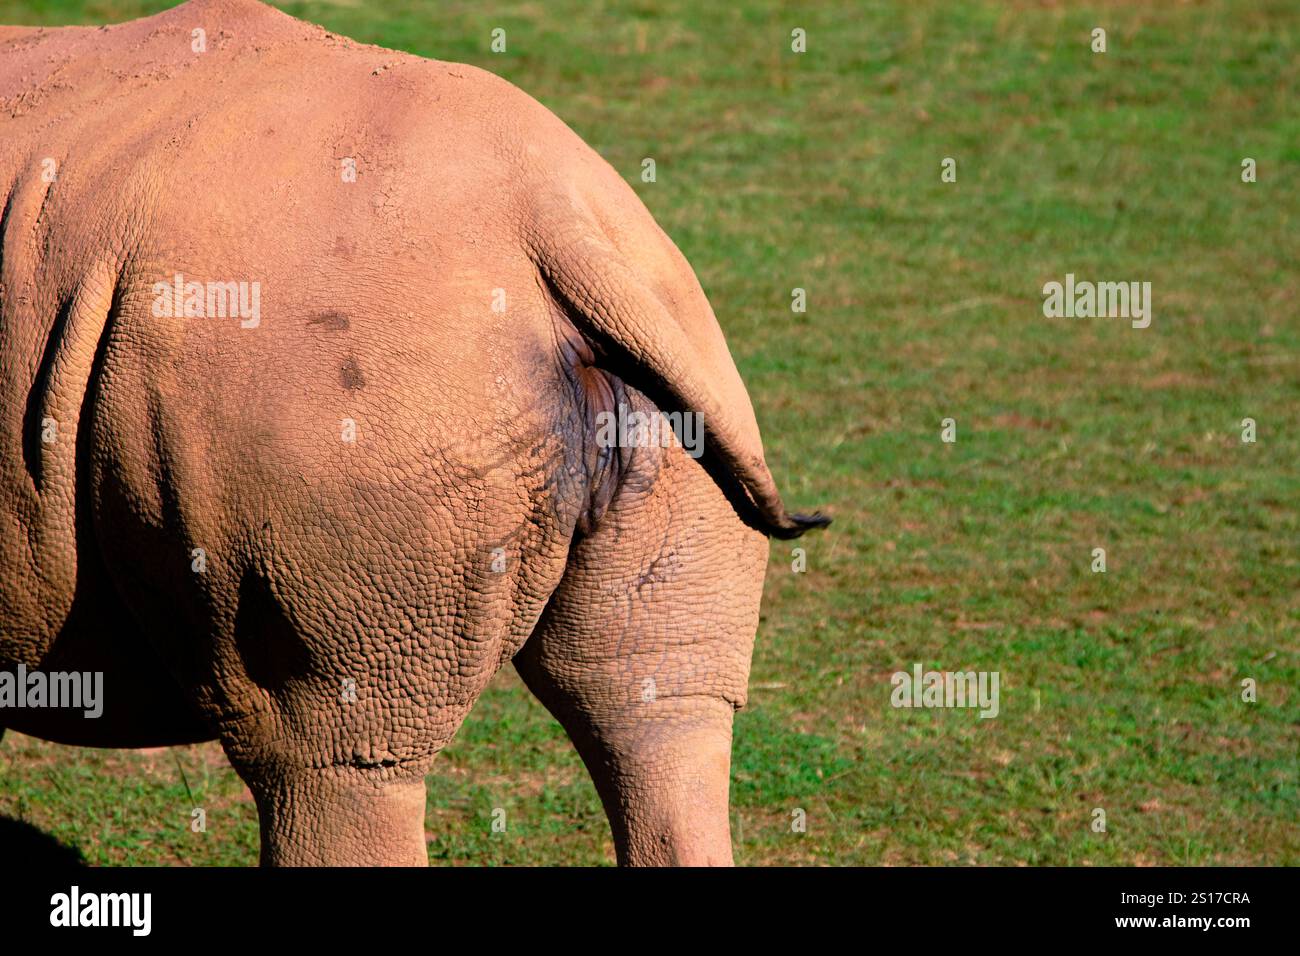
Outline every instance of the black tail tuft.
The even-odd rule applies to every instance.
[[[831,523],[832,518],[819,512],[811,515],[801,514],[793,514],[788,516],[787,520],[768,529],[773,537],[784,540],[796,538],[810,530],[827,526]]]

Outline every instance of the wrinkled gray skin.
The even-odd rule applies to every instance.
[[[623,181],[552,114],[507,83],[477,69],[361,46],[247,0],[197,0],[157,16],[108,28],[0,29],[0,669],[103,670],[106,710],[98,720],[58,710],[0,710],[4,725],[55,741],[122,748],[218,739],[257,800],[265,864],[425,864],[423,776],[496,670],[508,659],[571,735],[602,794],[621,863],[729,863],[728,782],[732,712],[744,703],[769,535],[791,537],[822,520],[786,514],[768,473],[750,403],[693,271]],[[600,448],[595,416],[622,403],[703,414],[707,455],[698,462],[675,447]],[[155,315],[156,283],[260,282],[260,320]],[[206,51],[191,48],[197,28],[206,30]]]

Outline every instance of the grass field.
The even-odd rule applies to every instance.
[[[834,512],[829,532],[805,538],[807,573],[792,573],[790,545],[774,541],[747,708],[736,718],[732,831],[739,864],[1300,864],[1300,181],[1300,8],[1293,2],[707,4],[691,0],[281,3],[286,11],[364,41],[492,69],[544,102],[627,177],[697,270],[752,393],[772,465],[789,504]],[[123,753],[63,748],[11,734],[0,745],[0,816],[25,821],[98,864],[252,864],[258,831],[252,800],[216,745]],[[496,679],[429,777],[428,846],[433,863],[598,864],[612,861],[612,843],[592,785],[559,728],[508,670]],[[968,710],[893,709],[889,675],[913,667],[1000,672],[1001,714],[987,721]],[[1153,283],[1153,324],[1144,330],[1118,318],[1044,318],[1042,285],[1065,277]],[[0,2],[0,23],[101,23],[154,13],[167,2]],[[190,808],[207,809],[207,833],[189,832]],[[507,29],[508,52],[489,52],[492,28]],[[493,808],[507,809],[509,832],[491,833]],[[790,52],[792,28],[807,30],[807,53]],[[1090,50],[1093,27],[1107,29],[1107,53]],[[656,159],[657,182],[640,182],[642,158]],[[807,290],[807,313],[791,313],[793,288]],[[1258,161],[1258,182],[1241,182],[1244,157]],[[943,158],[957,159],[957,182],[940,181]],[[793,809],[807,811],[807,833],[790,832]],[[1106,548],[1107,572],[1091,572],[1095,547]],[[941,441],[942,419],[956,420],[957,442]],[[1258,441],[1241,441],[1245,417],[1257,421]],[[1245,678],[1257,682],[1258,702],[1242,702]],[[1093,832],[1094,808],[1106,811],[1106,833]]]

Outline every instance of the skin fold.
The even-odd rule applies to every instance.
[[[162,746],[217,738],[258,802],[264,864],[425,864],[423,778],[493,674],[509,659],[574,740],[606,805],[621,864],[730,864],[727,802],[732,714],[744,701],[769,536],[792,537],[827,520],[787,514],[766,466],[751,404],[692,269],[622,179],[546,108],[490,73],[354,43],[250,0],[195,0],[153,17],[105,28],[0,29],[0,667],[103,672],[103,716],[65,709],[0,709],[0,724],[53,741],[104,747]],[[601,447],[597,423],[620,406],[650,414],[672,409],[704,416],[704,455],[696,460],[678,446]],[[158,315],[159,287],[183,281],[258,284],[258,316]]]

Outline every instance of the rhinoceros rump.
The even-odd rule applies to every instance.
[[[152,746],[217,738],[257,799],[265,863],[425,863],[423,777],[491,676],[508,659],[567,729],[597,780],[622,862],[728,862],[727,793],[731,713],[744,702],[768,536],[791,537],[826,520],[787,514],[766,467],[752,408],[708,303],[689,266],[621,178],[545,108],[490,73],[354,43],[250,0],[195,0],[154,17],[104,28],[0,29],[0,668],[103,673],[102,715],[63,708],[0,709],[0,724],[53,740],[104,746]],[[641,415],[689,412],[703,423],[703,456],[696,462],[676,443],[598,444],[594,422],[624,407]]]

